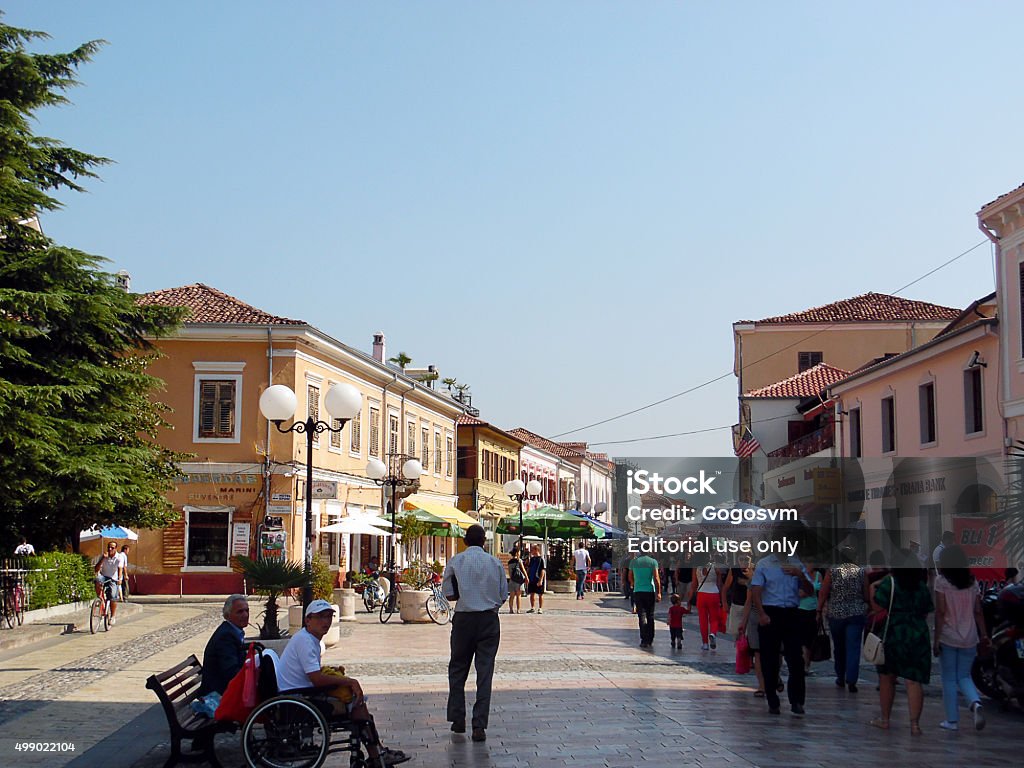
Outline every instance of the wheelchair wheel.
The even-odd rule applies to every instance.
[[[436,594],[433,594],[427,598],[425,607],[428,614],[432,621],[439,625],[445,625],[450,621],[451,615],[450,605],[447,599]]]
[[[298,697],[284,696],[270,699],[258,706],[245,722],[242,732],[242,742],[245,759],[250,768],[258,766],[265,768],[319,768],[325,761],[330,743],[330,727],[324,715],[310,702]]]

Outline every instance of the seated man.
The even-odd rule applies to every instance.
[[[372,717],[369,713],[358,681],[353,678],[326,673],[321,666],[322,640],[333,623],[334,607],[323,599],[311,601],[305,610],[304,627],[291,638],[281,657],[281,662],[277,670],[278,686],[281,692],[296,689],[314,687],[323,689],[326,693],[329,689],[348,688],[344,695],[334,694],[343,700],[350,700],[347,709],[352,720],[363,724],[370,757],[370,768],[381,768],[404,762],[410,758],[402,751],[383,748]]]
[[[121,561],[118,556],[116,543],[112,541],[108,544],[106,554],[101,556],[95,565],[95,586],[97,598],[103,598],[104,583],[107,579],[111,580],[109,588],[111,602],[109,623],[112,627],[115,623],[117,606],[120,595],[119,582],[120,584]]]
[[[211,692],[223,694],[229,683],[241,669],[246,657],[244,641],[244,628],[248,625],[250,612],[246,596],[239,594],[231,594],[225,602],[222,611],[225,620],[218,627],[209,640],[204,651],[202,680],[198,695],[203,696]]]

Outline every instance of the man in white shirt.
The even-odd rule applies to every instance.
[[[584,589],[586,576],[591,565],[591,559],[589,553],[581,544],[573,553],[575,563],[576,585],[576,600],[584,600]]]
[[[14,555],[19,556],[33,556],[36,554],[32,544],[28,543],[27,539],[24,536],[20,538],[20,542],[14,551]]]
[[[485,531],[480,525],[471,525],[465,535],[466,549],[447,563],[443,576],[443,592],[451,600],[457,600],[452,622],[451,653],[448,670],[449,690],[447,705],[447,717],[453,733],[466,733],[465,685],[471,663],[475,662],[477,681],[477,693],[472,716],[472,741],[485,742],[495,660],[500,641],[499,609],[508,598],[508,585],[503,567],[499,560],[483,550]]]
[[[932,556],[932,567],[936,575],[938,574],[939,564],[942,552],[948,546],[953,544],[955,539],[954,533],[948,530],[943,532],[940,543],[934,548]]]
[[[282,691],[311,687],[332,689],[344,686],[350,690],[352,697],[349,715],[353,721],[364,723],[371,768],[382,768],[404,762],[411,757],[402,752],[385,748],[381,745],[374,721],[367,708],[361,687],[355,678],[327,674],[322,671],[321,656],[323,650],[322,639],[333,623],[334,607],[325,600],[319,599],[311,601],[305,610],[304,627],[291,638],[281,657],[281,663],[277,670],[278,687]]]

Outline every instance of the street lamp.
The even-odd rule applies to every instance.
[[[517,478],[506,482],[503,487],[505,493],[512,499],[517,501],[519,516],[519,528],[520,532],[518,546],[520,556],[522,556],[523,546],[523,500],[527,497],[535,497],[541,493],[542,487],[541,483],[536,480],[532,480],[524,484],[522,480]]]
[[[388,577],[394,585],[395,571],[395,545],[397,498],[398,487],[416,481],[422,475],[423,467],[419,461],[401,454],[388,454],[390,469],[382,460],[375,458],[371,458],[366,465],[366,475],[380,487],[391,486],[391,537],[389,542]]]
[[[325,406],[328,412],[338,423],[337,427],[309,416],[305,421],[296,421],[288,428],[281,427],[283,422],[294,417],[297,406],[296,393],[285,385],[271,385],[260,395],[259,408],[264,417],[273,423],[280,433],[295,432],[306,435],[306,456],[305,519],[306,537],[304,563],[306,574],[306,582],[303,588],[302,597],[304,609],[312,600],[312,558],[314,537],[312,519],[313,442],[315,436],[326,431],[340,432],[346,423],[357,415],[361,408],[362,396],[355,387],[345,383],[333,385],[325,396]]]

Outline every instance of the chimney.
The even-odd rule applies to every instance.
[[[131,289],[131,280],[130,273],[125,270],[121,270],[116,273],[115,277],[117,286],[127,293],[129,293]]]
[[[374,359],[383,364],[385,361],[386,356],[385,345],[385,336],[383,332],[378,332],[373,335],[373,341],[372,354]]]

